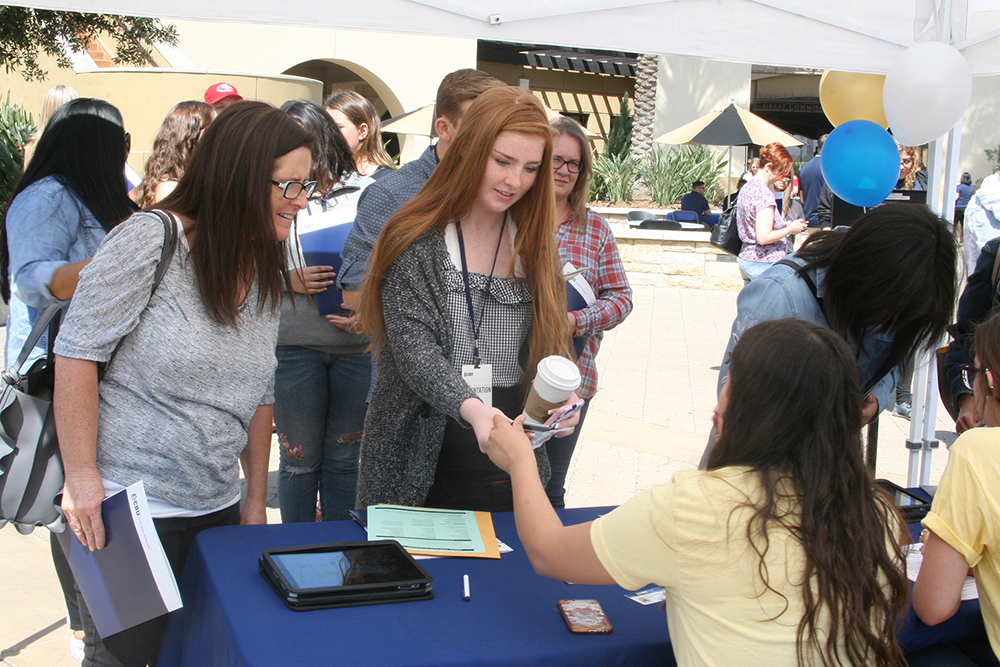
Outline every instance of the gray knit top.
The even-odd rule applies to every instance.
[[[153,275],[164,243],[163,225],[153,213],[137,213],[110,233],[80,277],[80,282],[55,344],[58,356],[106,362],[120,339],[125,338],[99,385],[97,464],[101,477],[126,486],[142,478],[148,495],[186,509],[203,510],[221,507],[239,495],[238,456],[247,445],[247,428],[258,406],[272,404],[278,317],[269,307],[257,313],[258,284],[254,282],[238,320],[238,328],[223,326],[211,320],[201,301],[187,242],[179,226],[177,250],[160,285],[150,300]]]

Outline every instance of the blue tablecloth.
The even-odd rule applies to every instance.
[[[583,665],[674,666],[664,612],[660,605],[644,606],[626,598],[622,589],[614,586],[572,585],[538,576],[533,571],[518,540],[512,514],[493,514],[497,536],[515,549],[500,559],[447,558],[421,561],[434,580],[434,600],[383,605],[300,612],[290,611],[258,572],[258,558],[264,548],[338,541],[366,540],[362,527],[352,521],[215,528],[199,535],[188,558],[180,586],[185,608],[172,617],[158,667],[238,666],[257,667],[341,665],[391,667],[534,665],[576,667]],[[614,629],[610,635],[571,635],[556,607],[558,599],[599,599]],[[577,523],[593,519],[605,510],[590,508],[560,511],[566,522]],[[462,601],[462,574],[470,575],[472,601]]]
[[[660,605],[643,606],[625,597],[623,589],[613,586],[572,585],[535,575],[517,537],[512,513],[493,514],[497,536],[515,549],[498,560],[462,558],[425,560],[421,562],[434,578],[434,600],[303,612],[290,611],[259,574],[258,559],[264,548],[367,539],[362,527],[352,521],[215,528],[199,535],[188,558],[180,586],[185,608],[172,616],[158,667],[260,667],[341,665],[387,667],[538,665],[545,667],[619,665],[664,667],[675,665],[664,613]],[[955,618],[931,629],[911,616],[899,637],[909,651],[939,643],[985,635],[978,602],[964,602]],[[555,607],[558,599],[598,599],[615,629],[611,635],[572,635]],[[595,518],[610,508],[560,510],[565,523],[578,523]],[[462,574],[470,575],[472,600],[466,603],[462,598]]]

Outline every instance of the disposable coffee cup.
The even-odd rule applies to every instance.
[[[554,355],[544,358],[539,362],[536,374],[528,393],[524,409],[525,421],[537,424],[544,424],[549,418],[549,411],[565,404],[572,394],[581,384],[581,376],[577,364],[563,357]]]

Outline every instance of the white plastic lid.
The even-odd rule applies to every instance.
[[[576,363],[564,357],[554,355],[542,359],[539,363],[536,377],[541,377],[554,389],[562,390],[568,393],[577,389],[581,383],[581,377],[579,369]]]

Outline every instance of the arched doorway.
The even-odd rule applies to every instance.
[[[353,62],[330,59],[316,59],[300,63],[284,71],[283,74],[311,78],[323,82],[323,100],[334,90],[353,90],[370,100],[383,121],[405,112],[402,105],[386,84],[368,70]],[[387,132],[382,135],[390,156],[399,157],[402,137]]]

